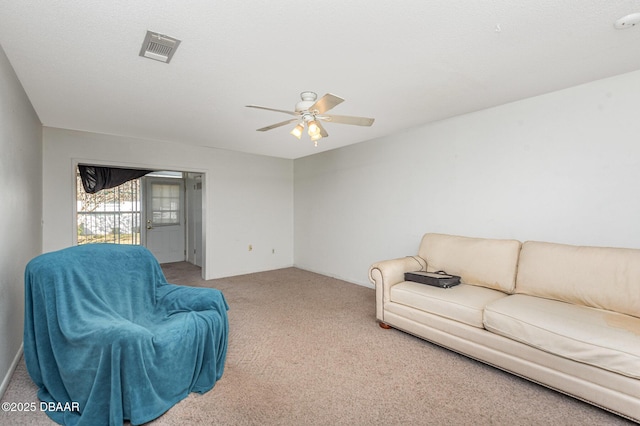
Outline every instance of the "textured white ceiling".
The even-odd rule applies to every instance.
[[[640,0],[478,0],[406,0],[399,3],[381,0],[264,0],[242,1],[185,0],[118,0],[102,1],[0,0],[0,42],[43,123],[47,126],[170,141],[289,158],[296,158],[394,133],[429,122],[640,69],[640,27],[616,31],[613,24],[619,17],[640,11]],[[254,129],[289,119],[289,115],[243,107],[252,103],[291,111],[303,90],[340,95],[347,100],[331,111],[336,114],[375,117],[372,128],[326,123],[329,135],[316,149],[306,135],[300,141],[289,135],[289,125],[263,133]],[[183,40],[170,64],[142,58],[138,54],[147,29]]]

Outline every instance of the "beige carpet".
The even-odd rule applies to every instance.
[[[149,425],[510,425],[615,425],[632,424],[627,420],[398,331],[381,329],[375,322],[375,292],[371,289],[293,268],[208,281],[200,280],[200,270],[187,263],[163,264],[168,280],[178,284],[215,287],[223,291],[229,304],[230,334],[227,361],[223,377],[210,392],[203,395],[192,394]],[[2,401],[17,402],[37,401],[35,385],[29,379],[22,360]],[[0,413],[0,425],[53,425],[44,413]]]

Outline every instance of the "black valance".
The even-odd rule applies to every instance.
[[[103,167],[87,165],[78,165],[81,179],[85,192],[93,194],[103,189],[113,188],[131,180],[136,179],[154,171],[152,170],[145,170],[107,167]]]

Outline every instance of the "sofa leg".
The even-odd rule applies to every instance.
[[[390,329],[393,328],[389,325],[383,322],[379,322],[379,326],[384,329]]]

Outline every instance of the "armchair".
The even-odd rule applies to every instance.
[[[223,375],[228,335],[227,303],[222,293],[217,289],[185,287],[167,283],[159,264],[145,247],[107,244],[89,244],[40,255],[27,264],[25,275],[24,357],[28,373],[39,388],[38,397],[48,407],[75,407],[75,409],[46,411],[50,418],[58,423],[68,425],[122,425],[125,419],[135,425],[145,423],[158,417],[191,392],[207,393]]]

